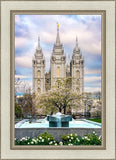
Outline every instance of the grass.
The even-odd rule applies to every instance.
[[[98,118],[94,119],[86,119],[88,120],[96,122],[101,123],[101,118]]]

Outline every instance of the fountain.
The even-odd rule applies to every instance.
[[[49,127],[69,127],[69,121],[72,121],[72,116],[68,115],[65,115],[59,112],[57,113],[55,114],[57,115],[49,115],[48,114],[47,119],[49,122]]]
[[[79,134],[77,135],[83,136],[86,134],[92,134],[93,132],[93,131],[97,133],[97,135],[101,135],[101,124],[87,120],[82,119],[80,120],[75,120],[71,117],[73,116],[61,114],[59,111],[56,115],[49,115],[44,118],[45,119],[40,119],[32,120],[31,124],[30,122],[29,124],[29,119],[25,119],[21,121],[16,124],[15,125],[15,137],[21,139],[21,138],[26,136],[31,137],[36,137],[40,134],[44,132],[46,132],[51,133],[56,140],[60,141],[60,139],[61,135],[65,135],[69,133],[69,134],[74,133]]]

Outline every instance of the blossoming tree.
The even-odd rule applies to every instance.
[[[76,110],[79,106],[80,108],[81,102],[80,104],[81,99],[81,95],[76,91],[73,91],[71,88],[71,80],[73,79],[69,78],[65,78],[67,79],[58,79],[56,82],[54,87],[52,87],[52,89],[47,92],[43,94],[39,94],[39,92],[36,98],[37,103],[37,107],[38,109],[42,109],[42,110],[45,114],[56,112],[58,111],[63,113],[66,114],[67,112],[68,111],[74,108],[76,108]]]

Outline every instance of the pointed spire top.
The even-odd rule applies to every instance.
[[[59,45],[60,44],[60,40],[59,31],[59,23],[57,23],[57,31],[56,44]]]
[[[76,35],[76,44],[75,49],[77,52],[79,48],[78,47],[78,39]]]
[[[76,35],[76,45],[78,45],[78,39]]]
[[[40,37],[38,35],[38,49],[40,49]]]

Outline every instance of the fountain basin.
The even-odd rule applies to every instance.
[[[75,121],[72,119],[73,120],[69,122],[69,127],[49,127],[49,122],[46,120],[42,120],[41,119],[42,123],[38,123],[32,122],[34,123],[29,123],[29,119],[21,121],[15,125],[15,138],[17,138],[21,139],[21,138],[26,136],[31,137],[36,137],[40,134],[46,132],[52,134],[55,139],[55,140],[60,141],[61,134],[62,135],[70,134],[72,133],[76,133],[77,135],[84,136],[86,134],[92,134],[94,131],[99,137],[102,133],[101,132],[101,124],[99,123],[94,122],[87,120],[83,120]]]

